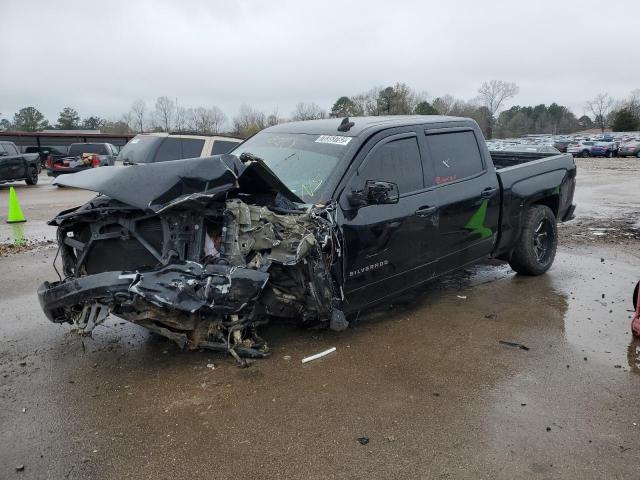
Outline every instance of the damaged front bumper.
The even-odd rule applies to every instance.
[[[203,265],[193,262],[183,262],[144,272],[106,272],[65,281],[43,283],[38,290],[39,302],[48,319],[55,323],[72,323],[79,334],[88,335],[112,313],[120,317],[141,325],[173,340],[182,348],[210,348],[223,351],[235,349],[241,356],[260,357],[266,354],[266,345],[255,335],[248,338],[238,337],[234,330],[242,334],[245,328],[251,326],[252,308],[248,306],[259,297],[269,278],[269,274],[262,271],[218,265]],[[227,336],[231,331],[234,343],[230,344]]]

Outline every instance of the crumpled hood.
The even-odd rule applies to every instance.
[[[290,201],[302,203],[301,199],[288,189],[274,173],[260,160],[255,158],[244,162],[234,155],[226,154],[215,156],[127,166],[109,166],[91,169],[73,174],[57,177],[54,184],[94,191],[142,210],[150,210],[156,213],[184,202],[195,201],[204,197],[209,200],[236,188],[245,193],[279,193]]]

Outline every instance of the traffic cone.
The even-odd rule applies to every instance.
[[[10,187],[9,198],[9,210],[8,214],[7,223],[12,223],[27,222],[22,212],[15,192],[14,187]]]

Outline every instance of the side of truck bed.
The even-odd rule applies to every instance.
[[[555,154],[520,152],[490,152],[501,187],[502,207],[501,230],[494,255],[499,258],[507,258],[521,231],[522,216],[527,206],[533,204],[542,204],[551,208],[559,223],[572,219],[574,207],[572,203],[576,178],[576,164],[571,154]]]

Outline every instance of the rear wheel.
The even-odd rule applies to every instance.
[[[584,150],[582,151],[580,156],[584,158],[587,158],[591,156],[589,151],[588,150]]]
[[[25,180],[28,186],[29,185],[36,185],[38,182],[38,169],[35,167],[29,167],[27,174],[27,178]]]
[[[555,257],[557,246],[557,222],[554,214],[549,207],[542,205],[533,205],[526,212],[520,236],[516,244],[510,260],[510,267],[519,274],[528,275],[540,275],[546,272],[551,266]]]
[[[608,158],[612,158],[613,157],[613,153],[611,151],[607,151],[606,153],[606,157]]]

